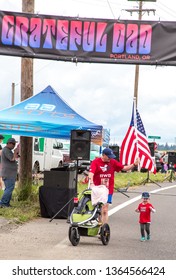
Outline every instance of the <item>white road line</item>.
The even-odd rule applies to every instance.
[[[108,215],[110,216],[122,209],[127,206],[135,202],[136,201],[141,199],[141,195],[140,195],[121,204],[108,211]],[[162,188],[151,191],[149,192],[151,193],[155,193],[165,190],[170,189],[176,187],[176,185],[172,185],[174,186],[164,187],[162,187]]]

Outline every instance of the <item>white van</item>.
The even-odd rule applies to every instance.
[[[46,170],[50,170],[51,168],[55,168],[63,166],[65,164],[70,162],[69,153],[69,140],[68,142],[64,140],[52,138],[33,137],[33,161],[32,159],[33,165],[32,163],[33,168],[33,172],[36,173]]]
[[[33,137],[33,142],[32,163],[32,169],[34,173],[37,173],[42,172],[45,170],[49,170],[52,168],[56,168],[64,165],[70,162],[69,152],[69,141],[65,140],[57,139],[53,138]],[[16,135],[2,135],[6,138],[3,141],[3,145],[1,146],[4,146],[7,140],[7,139],[12,138],[12,137],[16,139],[18,146],[20,139],[20,137]],[[20,157],[19,159],[19,165],[20,163]]]

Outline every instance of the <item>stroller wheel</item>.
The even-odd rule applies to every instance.
[[[69,227],[69,229],[68,236],[70,241],[72,240],[70,239],[71,237],[71,231],[72,227]]]
[[[80,239],[80,235],[77,227],[70,227],[69,230],[69,239],[71,243],[73,246],[77,246],[79,243]]]
[[[101,228],[100,237],[103,244],[103,245],[107,245],[109,243],[110,237],[110,228],[108,224],[104,224]]]

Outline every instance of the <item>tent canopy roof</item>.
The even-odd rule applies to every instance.
[[[58,94],[51,86],[47,86],[44,90],[33,96],[9,108],[0,111],[0,134],[9,134],[25,136],[32,136],[54,138],[66,139],[70,139],[71,131],[76,129],[83,130],[91,130],[91,138],[94,143],[101,145],[102,137],[102,126],[89,121],[74,111]]]

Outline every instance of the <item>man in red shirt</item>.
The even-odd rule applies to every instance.
[[[145,241],[145,230],[147,234],[147,240],[150,240],[150,230],[151,216],[151,212],[155,212],[156,211],[153,206],[153,205],[148,202],[150,196],[148,192],[143,192],[142,194],[143,202],[139,204],[137,209],[135,211],[140,213],[139,218],[140,227],[141,235],[141,241]]]
[[[108,219],[108,205],[112,203],[112,197],[114,190],[114,176],[115,172],[126,171],[128,171],[134,168],[134,166],[137,166],[139,162],[139,159],[136,159],[134,163],[130,165],[122,165],[122,164],[113,158],[117,157],[113,154],[113,151],[109,148],[105,148],[102,152],[102,156],[93,160],[90,167],[89,177],[90,183],[90,187],[95,186],[101,185],[105,185],[108,188],[109,192],[107,204],[102,205],[101,220],[102,224],[107,223]]]

